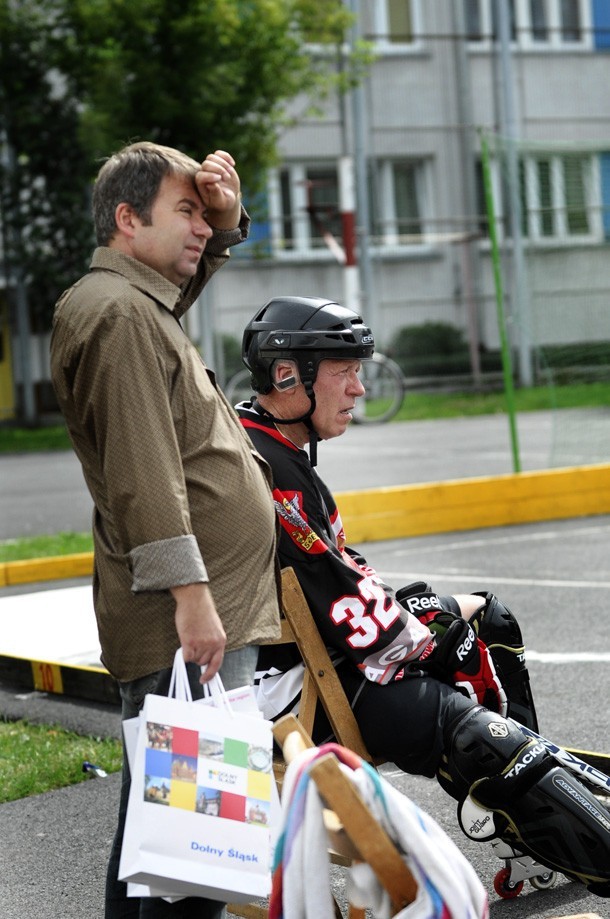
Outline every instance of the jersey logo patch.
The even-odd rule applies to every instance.
[[[316,554],[320,554],[328,550],[324,542],[309,525],[301,509],[302,499],[301,492],[281,492],[275,488],[273,493],[275,508],[282,526],[296,545],[305,552]]]

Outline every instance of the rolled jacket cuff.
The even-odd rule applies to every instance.
[[[131,561],[133,578],[131,590],[135,592],[163,590],[192,583],[208,582],[209,578],[195,536],[191,535],[184,535],[141,545],[133,549],[129,554]]]
[[[206,247],[206,252],[210,255],[221,255],[228,249],[246,240],[248,237],[250,225],[250,218],[242,205],[240,216],[240,220],[238,226],[232,229],[220,229],[213,227],[213,235]]]

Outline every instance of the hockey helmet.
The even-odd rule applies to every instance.
[[[371,359],[374,351],[374,336],[359,315],[347,308],[323,298],[279,297],[272,299],[256,313],[245,329],[242,344],[242,360],[251,373],[253,390],[264,395],[272,390],[272,365],[278,359],[291,359],[297,362],[302,383],[311,397],[319,365],[323,359],[364,360]]]

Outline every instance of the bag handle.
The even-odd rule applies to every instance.
[[[176,650],[168,692],[168,697],[190,702],[194,701],[192,694],[182,648]],[[235,714],[231,705],[221,678],[217,672],[212,679],[203,685],[203,697],[213,699],[218,707],[224,708],[232,718]],[[202,665],[201,670],[202,674],[206,671],[207,665]]]
[[[169,685],[168,694],[170,698],[174,697],[182,701],[192,702],[193,700],[184,658],[183,652],[180,646],[176,652]]]
[[[204,698],[212,699],[218,706],[224,708],[231,717],[235,715],[220,676],[217,672],[209,681],[203,684],[203,690]],[[203,674],[205,672],[207,665],[200,667]]]

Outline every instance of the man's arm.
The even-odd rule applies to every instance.
[[[240,179],[235,166],[235,161],[229,153],[217,149],[213,154],[209,154],[203,162],[195,179],[199,193],[206,207],[206,218],[211,227],[216,230],[229,230],[237,228],[240,221],[241,207]]]
[[[229,248],[247,240],[250,223],[250,218],[241,204],[240,180],[233,158],[223,150],[206,156],[196,177],[196,182],[199,193],[206,207],[206,218],[215,233],[208,243],[199,264],[196,275],[182,288],[182,295],[174,311],[179,318],[190,308],[214,273],[225,264],[229,257]]]
[[[226,636],[220,619],[217,613],[211,592],[207,583],[195,583],[171,588],[171,592],[176,602],[176,627],[185,659],[207,668],[201,678],[202,683],[211,679],[219,669],[222,663],[226,641]]]

